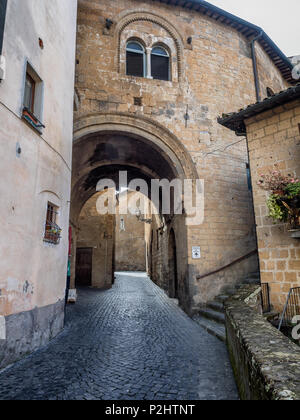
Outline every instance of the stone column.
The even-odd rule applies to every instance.
[[[151,66],[151,56],[152,48],[148,48],[150,47],[146,48],[146,52],[147,68],[147,73],[146,77],[149,79],[153,79],[152,75]]]

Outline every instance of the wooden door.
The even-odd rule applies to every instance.
[[[76,261],[76,286],[91,286],[92,284],[92,260],[93,248],[77,248]]]

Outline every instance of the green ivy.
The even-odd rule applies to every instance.
[[[269,217],[270,217],[275,220],[278,221],[286,222],[288,218],[288,213],[287,209],[283,206],[279,195],[275,194],[271,194],[267,201],[267,205],[269,210]]]

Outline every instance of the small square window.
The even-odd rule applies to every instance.
[[[142,98],[140,97],[134,97],[134,105],[137,106],[141,107],[143,105],[142,102]]]
[[[46,221],[45,226],[45,230],[44,241],[50,243],[57,244],[60,242],[61,234],[61,229],[57,224],[58,207],[53,204],[49,202],[48,201],[47,208]]]

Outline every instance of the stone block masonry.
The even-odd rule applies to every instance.
[[[225,303],[227,339],[227,343],[231,360],[240,394],[241,399],[246,400],[300,400],[300,348],[279,332],[257,312],[260,290],[255,286],[247,286]]]
[[[167,152],[179,157],[184,170],[188,169],[183,160],[182,146],[189,155],[197,177],[205,180],[205,220],[201,226],[190,226],[183,237],[180,224],[174,220],[168,229],[174,228],[177,245],[184,236],[185,251],[180,250],[178,261],[179,286],[187,295],[182,299],[190,302],[191,306],[198,307],[216,295],[228,276],[216,276],[215,281],[218,285],[218,290],[207,290],[205,282],[197,282],[196,277],[227,265],[256,248],[251,197],[247,182],[246,164],[248,160],[245,138],[238,141],[233,134],[218,125],[217,116],[242,107],[256,99],[250,47],[250,42],[234,29],[192,10],[148,0],[119,0],[115,2],[105,0],[101,2],[80,0],[78,15],[76,83],[77,105],[75,113],[75,127],[84,128],[84,123],[97,116],[118,123],[125,120],[133,120],[137,126],[146,121],[172,135],[177,146]],[[126,75],[126,42],[131,39],[138,40],[147,50],[158,44],[164,44],[171,57],[170,82]],[[287,84],[280,72],[263,49],[257,46],[257,58],[261,76],[261,91],[264,97],[267,86],[277,92],[286,88]],[[167,249],[162,245],[169,240],[161,235],[158,241],[161,245],[152,256],[152,275],[158,284],[165,287],[168,270]],[[192,246],[201,246],[202,260],[192,260]],[[110,29],[104,28],[107,17],[114,22]],[[244,278],[250,268],[246,265],[239,274]],[[254,263],[249,271],[255,272],[258,268]],[[154,239],[157,235],[157,226],[153,225]],[[188,37],[192,39],[191,45],[187,41]],[[79,180],[79,176],[74,181],[74,186]],[[148,242],[150,250],[151,235]]]
[[[296,177],[300,177],[300,99],[263,113],[246,121],[250,160],[253,184],[254,201],[259,251],[261,278],[262,283],[270,283],[271,302],[275,310],[282,311],[290,289],[294,287],[300,287],[300,240],[293,237],[287,225],[278,223],[274,224],[272,219],[268,217],[268,209],[266,203],[269,193],[261,190],[257,184],[261,174],[265,174],[274,169],[274,163],[286,175],[290,174]]]

